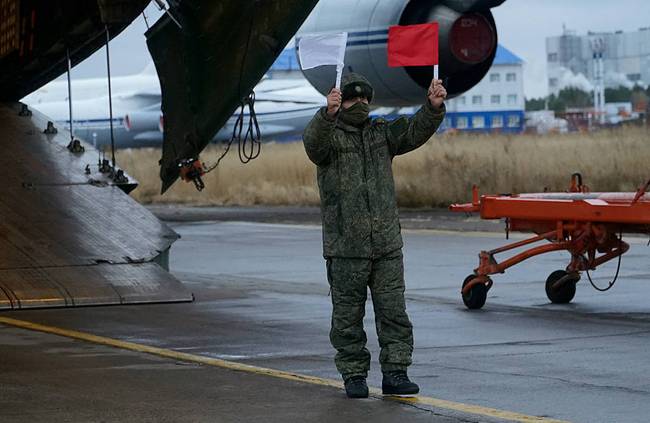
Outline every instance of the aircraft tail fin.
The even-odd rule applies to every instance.
[[[157,72],[153,61],[149,61],[149,62],[146,66],[140,73],[142,75],[152,75],[156,76],[157,74]]]

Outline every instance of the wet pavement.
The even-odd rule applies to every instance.
[[[338,389],[173,360],[76,341],[62,337],[0,326],[0,349],[3,359],[0,363],[0,372],[3,378],[0,417],[1,422],[160,422],[296,422],[367,421],[391,422],[400,421],[451,423],[466,420],[442,416],[400,403],[372,398],[354,402],[346,400]]]
[[[321,225],[320,207],[278,206],[191,206],[175,204],[150,204],[145,207],[163,221],[172,222],[203,222],[207,221],[234,222],[274,223],[309,225]],[[446,209],[401,209],[400,214],[400,222],[403,229],[428,229],[461,231],[504,232],[505,225],[498,220],[481,220],[478,216],[464,213],[451,212]]]
[[[459,292],[462,281],[476,265],[478,250],[493,248],[506,242],[500,234],[405,231],[405,256],[408,310],[414,325],[416,348],[410,374],[420,385],[424,396],[576,422],[641,422],[650,414],[650,364],[647,359],[650,346],[650,272],[646,239],[630,239],[633,248],[623,257],[621,275],[611,292],[598,293],[584,280],[580,282],[573,304],[551,305],[544,294],[544,281],[550,272],[566,266],[567,254],[556,253],[538,257],[496,277],[484,309],[472,312],[464,308]],[[195,303],[9,312],[1,315],[198,355],[333,379],[337,379],[328,333],[331,308],[320,241],[319,226],[227,222],[172,224],[182,237],[172,248],[171,269],[195,294]],[[197,373],[159,372],[153,378],[137,366],[177,367],[161,359],[143,358],[134,353],[111,353],[128,355],[123,368],[129,387],[142,374],[145,392],[161,391],[181,406],[209,404],[209,395],[201,393],[201,387],[209,391],[223,379],[236,393],[239,385],[221,374],[228,371],[184,365]],[[39,387],[67,374],[65,361],[51,352],[86,357],[84,353],[46,344],[68,342],[49,339],[39,339],[21,358],[45,348],[51,353],[33,360],[54,360],[55,375],[39,374],[34,383]],[[373,360],[369,384],[380,387],[377,342],[371,305],[365,320]],[[417,411],[435,421],[493,421],[489,418],[433,408]],[[103,371],[74,370],[84,377],[101,374],[110,390],[118,390],[120,375],[104,374],[116,364],[98,366],[96,362],[87,365]],[[340,420],[336,411],[350,403],[339,390],[326,388],[330,420]],[[48,337],[52,335],[26,335],[19,329],[2,328],[0,346],[23,336]],[[596,284],[605,285],[617,266],[613,262],[594,273]],[[255,387],[282,391],[286,387],[252,378],[245,392]],[[412,414],[390,418],[408,421],[421,417],[412,407],[390,404],[398,411]],[[292,403],[296,391],[286,390],[285,400],[273,398],[280,408]],[[219,407],[207,408],[203,418],[219,416]],[[243,410],[256,397],[241,397]],[[247,421],[261,411],[259,407],[240,420]],[[386,401],[369,400],[373,411]],[[13,398],[12,409],[20,405],[20,396]],[[295,421],[296,414],[288,413],[284,421]],[[195,421],[200,421],[201,413],[194,410]],[[234,417],[224,410],[224,421]],[[34,376],[24,370],[25,381]],[[80,385],[78,396],[88,390]],[[226,403],[239,400],[232,395]]]

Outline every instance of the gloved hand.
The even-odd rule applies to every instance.
[[[433,79],[429,88],[427,97],[428,97],[430,103],[434,109],[440,109],[443,103],[447,96],[447,92],[442,84],[442,80],[437,79]]]
[[[342,102],[342,94],[340,90],[336,88],[332,88],[330,92],[327,97],[327,115],[333,119],[338,112],[341,106]]]

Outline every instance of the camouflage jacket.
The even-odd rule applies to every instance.
[[[317,165],[318,184],[320,192],[323,229],[323,249],[325,257],[376,258],[403,247],[392,172],[392,161],[394,156],[407,153],[423,145],[436,131],[445,116],[445,109],[436,112],[428,102],[410,119],[403,117],[389,122],[383,119],[368,120],[363,129],[354,127],[329,119],[324,108],[317,113],[305,130],[303,138],[305,149],[311,161]]]

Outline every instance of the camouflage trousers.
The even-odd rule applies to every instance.
[[[382,371],[405,370],[411,363],[413,344],[412,325],[406,313],[404,294],[405,287],[404,280],[403,256],[400,249],[378,259],[327,258],[327,268],[333,306],[330,340],[337,352],[334,363],[344,379],[358,375],[366,376],[370,366],[370,354],[366,346],[367,339],[363,323],[368,287],[370,288],[375,316],[376,329],[381,350],[379,359]]]

